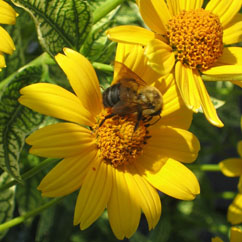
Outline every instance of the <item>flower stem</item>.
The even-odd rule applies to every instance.
[[[223,192],[217,195],[219,196],[219,197],[227,200],[234,199],[234,198],[236,195],[236,193],[231,191],[226,191],[224,192]]]
[[[29,179],[30,178],[39,172],[46,167],[53,163],[57,161],[59,159],[55,159],[50,158],[46,159],[39,164],[35,167],[26,172],[22,175],[22,179],[25,180]],[[14,185],[18,184],[19,183],[15,180],[13,180],[5,184],[0,187],[0,192]]]
[[[123,2],[125,0],[107,0],[101,7],[96,9],[93,14],[93,24],[97,23],[98,21],[104,17],[110,12]]]
[[[39,207],[21,216],[15,218],[0,225],[0,231],[2,231],[17,225],[24,222],[25,221],[29,218],[34,216],[38,214],[47,208],[54,205],[59,202],[59,201],[63,199],[63,197],[61,197],[53,199]]]
[[[109,72],[113,72],[113,66],[97,62],[93,62],[92,64],[95,69]]]
[[[196,164],[192,165],[194,164],[191,164],[187,165],[189,168],[193,170],[198,169],[202,171],[215,172],[219,172],[221,171],[219,165],[217,164]]]

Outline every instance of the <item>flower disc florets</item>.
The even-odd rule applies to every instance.
[[[223,50],[223,30],[218,16],[206,10],[202,9],[195,9],[197,10],[183,11],[178,15],[169,20],[167,34],[169,41],[169,43],[177,54],[176,58],[184,64],[188,66],[193,69],[197,68],[203,70],[205,70],[212,66],[222,54]]]
[[[97,146],[100,152],[101,158],[105,161],[111,164],[115,167],[117,167],[130,164],[135,161],[138,156],[143,153],[143,148],[146,143],[146,140],[150,137],[147,129],[142,121],[139,124],[138,128],[134,131],[135,126],[137,122],[137,115],[126,115],[122,116],[116,115],[110,118],[106,119],[104,123],[100,127],[99,124],[109,113],[105,112],[100,115],[99,120],[95,127],[93,127],[96,137]]]

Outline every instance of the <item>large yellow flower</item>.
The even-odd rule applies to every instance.
[[[241,242],[242,240],[242,233],[241,229],[234,227],[231,228],[230,237],[230,242]],[[223,240],[218,237],[216,237],[212,239],[212,242],[223,242]]]
[[[137,4],[144,21],[152,31],[136,26],[123,26],[115,27],[107,31],[108,37],[114,41],[129,43],[134,43],[146,46],[145,53],[149,60],[148,64],[155,70],[163,75],[173,71],[181,95],[188,108],[196,112],[201,107],[208,121],[214,125],[222,128],[223,124],[217,114],[201,77],[201,73],[204,74],[214,76],[222,80],[231,78],[235,75],[242,75],[242,47],[225,47],[225,45],[230,45],[242,41],[242,15],[238,13],[241,7],[241,0],[212,0],[202,9],[204,0],[166,0],[136,0]],[[242,82],[234,82],[241,86]]]
[[[0,70],[1,72],[1,68],[6,67],[4,56],[4,53],[11,54],[15,49],[15,47],[13,41],[7,31],[5,30],[0,26]],[[15,24],[17,14],[11,6],[5,2],[1,0],[0,1],[0,24]]]
[[[161,203],[157,190],[179,199],[192,200],[200,191],[199,184],[193,173],[180,162],[190,163],[196,159],[199,148],[199,142],[193,134],[186,130],[190,125],[193,113],[186,108],[178,94],[172,77],[159,81],[164,103],[161,120],[156,124],[147,128],[142,120],[134,133],[134,128],[137,120],[137,116],[115,116],[106,120],[101,126],[99,125],[108,111],[103,107],[102,98],[96,73],[88,60],[80,54],[70,49],[65,48],[64,54],[58,54],[55,59],[67,76],[75,93],[70,92],[57,85],[45,83],[34,84],[21,89],[20,103],[43,114],[49,115],[65,121],[36,130],[25,141],[32,146],[30,153],[46,157],[64,158],[44,178],[38,188],[43,196],[54,197],[67,195],[80,188],[76,204],[74,218],[74,225],[80,224],[82,230],[88,227],[102,214],[103,210],[107,208],[110,224],[114,233],[119,240],[130,236],[137,230],[142,210],[145,215],[150,229],[154,228],[160,218],[161,210]],[[156,80],[158,74],[147,68],[142,46],[131,46],[120,44],[117,50],[116,61],[123,63],[146,81]],[[116,81],[120,73],[114,72],[114,78]]]

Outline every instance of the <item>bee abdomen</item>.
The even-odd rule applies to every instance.
[[[103,103],[104,107],[112,107],[120,101],[120,83],[113,85],[106,89],[103,93]]]

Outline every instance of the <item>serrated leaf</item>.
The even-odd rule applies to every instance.
[[[13,3],[29,12],[34,19],[38,31],[38,35],[40,42],[42,46],[47,52],[53,56],[62,51],[63,47],[69,47],[73,49],[79,50],[82,44],[91,28],[92,24],[92,17],[90,8],[87,2],[83,0],[51,0],[47,1],[35,0],[13,0]]]
[[[19,172],[19,167],[18,162],[20,153],[23,147],[25,137],[33,130],[40,125],[43,120],[43,116],[34,112],[18,103],[18,99],[20,95],[19,90],[23,87],[30,84],[35,83],[40,81],[42,76],[42,67],[33,67],[33,66],[23,70],[14,77],[5,88],[1,97],[0,110],[0,166],[3,170],[7,171],[10,175],[20,182],[21,182],[21,178]]]
[[[15,203],[14,204],[15,187],[12,187],[5,190],[0,193],[0,224],[4,223],[11,219],[13,216],[13,214]],[[5,172],[1,174],[0,179],[0,186],[1,186],[11,181],[13,179],[8,175],[9,174]],[[7,232],[7,230],[0,232],[0,239],[2,239]]]

